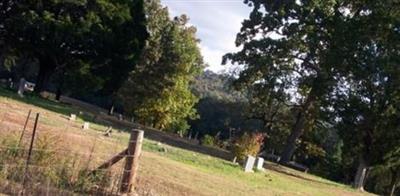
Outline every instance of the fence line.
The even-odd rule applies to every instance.
[[[16,141],[7,139],[0,141],[0,193],[15,195],[54,195],[51,190],[59,192],[77,193],[81,193],[85,194],[94,190],[101,190],[101,193],[107,195],[116,195],[122,192],[129,193],[133,186],[134,178],[137,168],[139,153],[135,154],[130,150],[122,157],[128,160],[124,165],[120,164],[111,168],[112,164],[105,168],[98,168],[94,167],[102,158],[102,162],[108,160],[121,150],[119,143],[126,140],[120,137],[112,138],[113,142],[107,144],[113,145],[112,152],[95,152],[98,145],[102,144],[104,136],[95,134],[93,144],[86,148],[83,152],[78,149],[68,149],[57,146],[58,140],[51,137],[47,140],[43,140],[43,146],[38,146],[36,138],[41,138],[41,133],[56,133],[61,140],[63,134],[67,135],[67,130],[74,127],[73,123],[69,121],[55,131],[45,123],[39,127],[43,129],[46,127],[46,131],[39,130],[38,137],[35,137],[39,114],[37,113],[34,126],[32,131],[26,131],[32,128],[29,124],[32,119],[32,110],[29,110],[28,116],[24,116],[24,123],[21,125],[16,121],[9,120],[8,112],[1,112],[0,125],[7,127],[5,134],[15,137]],[[131,134],[130,144],[135,139]],[[10,127],[19,131],[10,130]],[[28,141],[27,136],[31,136]],[[15,190],[10,192],[6,190]]]

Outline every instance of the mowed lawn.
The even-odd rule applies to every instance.
[[[146,139],[143,146],[143,153],[140,160],[137,188],[138,195],[230,195],[308,195],[317,196],[338,195],[342,196],[351,195],[370,195],[366,193],[358,192],[347,186],[335,183],[312,175],[300,173],[289,169],[286,171],[295,175],[289,175],[269,169],[264,172],[244,173],[239,166],[223,160],[197,153],[173,147]],[[114,131],[111,137],[104,137],[104,132],[107,128],[107,123],[101,124],[91,123],[91,129],[84,132],[81,128],[84,119],[88,120],[83,113],[75,122],[68,121],[68,114],[73,113],[85,112],[78,108],[31,96],[27,96],[23,99],[17,97],[14,93],[0,88],[0,137],[14,137],[20,134],[29,109],[34,113],[39,112],[41,116],[38,129],[38,139],[45,137],[52,137],[59,151],[78,152],[82,155],[83,162],[87,159],[91,168],[95,168],[101,163],[122,150],[126,147],[129,136],[125,129]],[[33,114],[27,128],[29,129],[24,140],[29,140],[33,123]],[[112,167],[121,168],[122,162]],[[115,172],[120,171],[116,168]]]

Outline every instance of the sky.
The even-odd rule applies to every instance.
[[[175,16],[185,14],[190,18],[190,24],[193,24],[197,29],[197,37],[201,40],[200,45],[201,51],[205,61],[209,66],[207,69],[218,72],[230,69],[228,65],[224,66],[221,65],[222,57],[225,53],[232,52],[239,50],[235,46],[235,38],[241,27],[241,22],[248,17],[251,10],[248,6],[244,4],[242,0],[161,0],[161,3],[169,8],[170,15]]]

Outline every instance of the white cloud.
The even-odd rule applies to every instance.
[[[216,49],[212,49],[206,46],[200,44],[201,51],[203,56],[204,56],[204,59],[209,66],[205,69],[211,70],[215,72],[219,72],[225,69],[227,67],[225,66],[221,66],[222,57],[226,52]]]
[[[222,56],[229,52],[238,51],[234,43],[236,36],[240,29],[242,21],[247,17],[250,12],[250,8],[245,5],[241,0],[162,0],[161,3],[169,8],[171,15],[179,15],[184,14],[188,15],[190,19],[190,23],[197,27],[198,30],[197,35],[201,40],[200,46],[205,62],[211,65],[207,68],[216,72],[228,69],[228,66],[221,66]]]

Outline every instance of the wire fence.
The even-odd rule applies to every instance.
[[[36,125],[32,125],[33,115],[25,116],[10,114],[15,116],[11,117],[7,112],[0,115],[0,193],[11,195],[119,195],[122,176],[125,171],[122,161],[105,169],[96,169],[99,165],[119,153],[124,146],[120,145],[126,140],[120,137],[105,137],[103,133],[91,132],[83,132],[89,136],[81,138],[83,133],[72,135],[69,131],[81,131],[75,123],[63,121],[64,125],[54,128],[38,121],[38,129],[39,135],[35,139],[35,129]],[[12,119],[15,117],[20,118],[19,122]],[[124,157],[135,157],[133,155]]]

